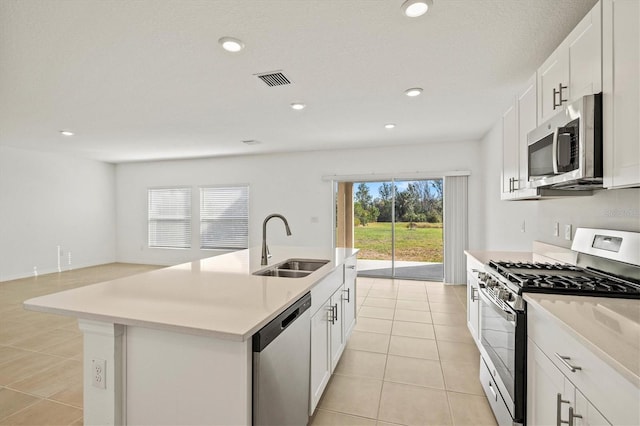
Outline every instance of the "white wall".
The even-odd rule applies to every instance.
[[[500,201],[500,179],[502,155],[501,126],[499,121],[481,142],[482,152],[486,209],[485,222],[485,248],[489,250],[517,250],[530,251],[533,239],[564,247],[571,247],[571,241],[564,240],[564,225],[571,224],[573,234],[576,227],[590,227],[640,232],[640,188],[595,191],[593,196],[571,197],[530,201]],[[555,237],[552,231],[554,222],[560,223],[560,237]],[[520,231],[523,220],[525,224],[525,233]]]
[[[281,213],[288,219],[292,232],[292,237],[285,237],[284,226],[275,219],[269,223],[268,240],[271,245],[308,246],[330,247],[332,243],[333,196],[331,182],[322,180],[322,175],[377,174],[389,174],[434,171],[468,170],[472,173],[469,179],[470,231],[469,243],[472,248],[481,247],[482,237],[483,211],[480,168],[478,163],[479,141],[350,150],[308,152],[207,159],[119,164],[116,169],[117,191],[117,219],[118,223],[117,256],[119,261],[142,263],[171,264],[212,255],[197,249],[186,250],[148,249],[147,244],[147,188],[161,186],[191,186],[247,183],[250,187],[249,233],[250,247],[261,244],[262,221],[269,213]]]
[[[116,224],[115,219],[115,166],[110,164],[54,154],[23,150],[0,146],[0,281],[29,276],[37,269],[39,274],[57,271],[58,263],[57,245],[61,246],[63,253],[61,260],[63,270],[115,261]],[[71,253],[71,264],[69,265],[69,253]]]

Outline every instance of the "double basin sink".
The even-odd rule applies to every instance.
[[[330,262],[329,260],[319,259],[302,259],[292,258],[270,267],[253,273],[253,275],[275,277],[299,278],[308,276],[310,274]]]

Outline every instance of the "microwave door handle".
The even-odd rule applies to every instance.
[[[559,148],[558,140],[558,134],[559,130],[556,126],[553,133],[552,146],[552,155],[553,171],[554,175],[558,175],[558,146]]]

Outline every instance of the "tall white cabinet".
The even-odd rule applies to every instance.
[[[537,84],[535,73],[528,80],[521,91],[514,98],[513,103],[503,115],[502,119],[503,155],[502,188],[501,199],[506,200],[537,198],[537,190],[528,187],[528,176],[527,134],[537,127],[537,94],[536,90]]]
[[[604,184],[605,188],[620,188],[640,186],[640,0],[603,0],[603,91],[604,161],[603,166]]]

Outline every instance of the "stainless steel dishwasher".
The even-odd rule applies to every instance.
[[[310,318],[311,294],[307,293],[253,336],[253,425],[283,426],[288,425],[300,426],[308,423],[310,360]]]

